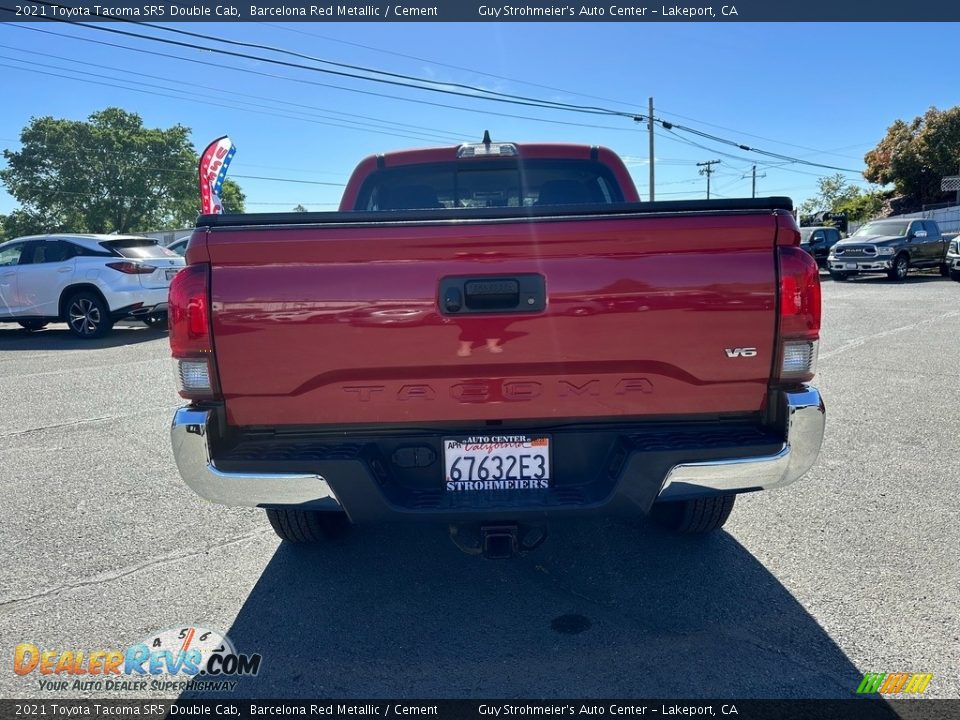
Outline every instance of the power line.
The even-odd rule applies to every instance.
[[[445,87],[454,87],[482,94],[509,99],[513,101],[525,101],[553,106],[579,112],[591,110],[604,114],[618,114],[624,116],[632,117],[637,113],[593,106],[582,106],[509,93],[505,93],[471,85],[456,82],[440,81],[353,64],[334,61],[309,55],[288,49],[220,37],[214,37],[153,23],[138,23],[122,18],[126,22],[184,36],[217,42],[233,46],[257,49],[330,65],[337,67],[420,83]],[[54,4],[38,0],[39,4],[61,7]],[[375,80],[375,78],[361,78],[360,79]],[[76,23],[89,27],[83,23]],[[419,88],[430,90],[431,88]]]
[[[282,53],[342,67],[348,67],[365,72],[378,73],[387,77],[369,77],[349,72],[334,70],[223,49],[193,44],[126,31],[102,25],[72,21],[60,18],[48,18],[56,22],[64,22],[86,28],[196,50],[202,50],[250,60],[356,79],[402,87],[482,100],[588,114],[625,117],[635,120],[647,119],[640,115],[598,106],[581,106],[493,91],[455,83],[443,83],[451,86],[469,89],[474,92],[466,93],[444,87],[435,87],[399,82],[388,77],[398,77],[417,83],[437,83],[431,80],[315,58],[304,54],[254,43],[224,39],[214,41],[247,47],[255,47],[272,52]],[[654,118],[662,127],[669,130],[678,130],[699,136],[713,141],[789,162],[845,172],[856,173],[860,171],[810,161],[753,147],[690,127]],[[153,28],[188,36],[209,39],[205,36],[188,31],[149,25]],[[39,0],[40,4],[52,7],[64,7]],[[12,9],[0,8],[4,12],[14,13]]]
[[[259,176],[234,174],[232,177],[237,178],[252,179],[268,181],[284,182],[296,184],[302,184],[317,185],[337,187],[344,187],[345,183],[335,183],[296,179],[282,178]]]
[[[281,177],[260,176],[231,173],[229,178],[249,179],[298,184],[305,184],[335,187],[344,187],[345,183],[328,182],[297,179]],[[163,172],[177,174],[196,175],[198,170],[165,167],[145,166],[139,166],[139,168],[146,171]],[[116,157],[127,155],[124,153],[111,153],[108,155]],[[268,166],[259,166],[255,165],[251,167],[270,167]]]
[[[491,101],[583,113],[626,117],[636,121],[645,120],[658,122],[666,129],[676,129],[748,151],[794,163],[846,172],[860,172],[855,170],[813,162],[749,146],[686,126],[619,110],[594,106],[583,106],[494,91],[458,83],[440,83],[432,80],[344,63],[339,63],[280,48],[260,44],[221,38],[213,38],[214,42],[244,47],[250,47],[368,73],[376,73],[385,77],[369,77],[353,73],[322,68],[218,48],[207,47],[108,27],[60,18],[47,18],[56,22],[62,22],[87,28],[186,48],[203,50],[241,58],[340,76],[403,87]],[[209,36],[147,23],[148,27],[189,37],[210,40]],[[389,78],[399,78],[416,83],[441,84],[446,87],[435,87],[400,82]],[[58,8],[65,7],[43,0],[35,0],[41,5]],[[458,87],[472,91],[468,93],[448,89]],[[141,24],[120,17],[125,22],[135,25]],[[1,8],[4,12],[14,13],[11,9]]]
[[[359,118],[365,120],[369,120],[383,124],[434,132],[438,134],[462,136],[466,133],[445,129],[441,129],[415,124],[392,121],[386,121],[376,117],[347,112],[273,98],[242,93],[231,90],[226,90],[221,87],[207,85],[191,82],[191,86],[232,96],[246,97],[294,106],[322,112],[327,112],[351,118]],[[172,83],[182,82],[161,76],[131,71],[113,66],[78,60],[73,58],[44,53],[28,48],[18,48],[0,45],[9,49],[62,60],[94,67],[121,72],[126,75],[136,75]]]
[[[173,94],[148,90],[138,87],[128,87],[98,80],[93,80],[82,77],[70,77],[69,80],[120,89],[155,96],[168,98],[251,113],[307,122],[314,124],[351,130],[405,138],[425,139],[414,135],[392,132],[382,129],[372,129],[350,125],[338,124],[292,115],[248,108],[222,102],[214,102],[185,96],[182,91],[178,94]],[[62,79],[64,70],[60,70],[56,73],[42,71],[29,66],[25,67],[0,63],[0,66]],[[26,63],[26,61],[16,60],[13,62]],[[76,73],[80,71],[70,71]]]
[[[107,198],[99,193],[95,193],[74,191],[58,190],[53,190],[45,191],[45,194],[52,195],[74,195],[78,196],[100,198],[104,200],[112,199],[153,200],[158,199],[153,196],[146,196],[116,195],[111,193]],[[310,201],[298,202],[294,201],[284,202],[254,202],[245,200],[243,204],[254,206],[294,206],[298,204],[320,206],[338,206],[340,202],[318,202]]]
[[[51,17],[46,20],[114,34],[196,50],[211,52],[238,58],[331,75],[395,86],[489,101],[605,116],[612,115],[633,118],[633,114],[609,109],[579,106],[540,99],[528,99],[524,97],[498,93],[468,86],[473,92],[463,92],[456,90],[412,84],[382,77],[370,77],[349,72],[324,68],[239,52],[132,32],[99,24],[81,22],[63,18]],[[155,27],[165,31],[211,40],[208,36],[170,28]],[[264,48],[269,51],[278,52],[304,57],[309,57],[292,51]],[[35,0],[38,4],[55,8],[65,8],[58,4]],[[213,40],[216,41],[251,46],[240,41]],[[414,78],[414,82],[428,83],[433,81]],[[14,9],[0,8],[4,12],[15,14]],[[374,71],[384,75],[396,75],[383,71]],[[126,20],[103,15],[112,20]],[[313,58],[309,58],[315,62],[328,62]],[[142,25],[133,21],[126,21],[138,26]],[[475,92],[487,93],[481,96]],[[365,72],[375,72],[368,70],[361,70]]]
[[[249,98],[287,105],[297,108],[337,113],[350,118],[358,118],[362,120],[371,120],[374,124],[361,122],[357,124],[375,129],[396,130],[398,125],[404,131],[406,127],[417,128],[417,126],[381,120],[368,116],[331,110],[314,106],[266,97],[228,91],[212,86],[190,82],[190,86],[229,95],[222,100],[236,102],[234,98]],[[124,75],[134,75],[153,79],[174,85],[179,82],[160,76],[132,71],[127,71],[111,66],[87,62],[70,58],[7,45],[0,45],[0,47],[41,56],[64,60],[71,63],[120,72]],[[423,131],[405,136],[432,141],[442,140],[448,142],[458,134],[453,131],[424,127]],[[31,64],[76,73],[82,72],[71,67],[64,67],[30,61]],[[321,114],[313,116],[345,123],[344,118]],[[172,92],[189,92],[176,88],[159,87],[159,89]],[[103,77],[106,79],[127,82],[126,77]],[[27,62],[19,58],[0,55],[0,57],[19,62]],[[259,107],[274,109],[267,106],[247,103]],[[146,84],[150,88],[159,86]],[[340,124],[333,127],[345,127]]]
[[[677,113],[669,110],[661,110],[666,114],[685,119],[699,124],[724,130],[782,145],[788,146],[810,151],[814,153],[826,155],[831,155],[848,159],[857,159],[850,156],[843,155],[832,151],[820,150],[806,146],[774,139],[767,137],[738,130]]]
[[[189,63],[242,73],[246,75],[254,75],[296,83],[339,90],[352,93],[416,104],[488,116],[503,117],[557,125],[587,128],[618,132],[635,132],[632,127],[617,127],[544,118],[485,110],[441,103],[366,90],[282,75],[174,55],[167,53],[69,34],[11,23],[5,25],[0,22],[0,27],[6,27],[60,37],[87,43],[116,48],[157,57],[163,57]]]
[[[622,103],[622,100],[582,93],[563,88],[535,83],[512,77],[495,74],[476,69],[375,47],[361,43],[344,40],[321,34],[308,32],[298,29],[285,27],[278,23],[266,23],[280,30],[310,37],[317,37],[328,41],[361,48],[376,52],[423,62],[438,66],[469,72],[496,79],[563,93],[574,96],[615,103]],[[734,129],[670,111],[664,110],[666,114],[692,121],[696,123],[729,131],[783,145],[811,151],[818,154],[831,155],[851,159],[856,159],[849,156],[843,155],[832,150],[820,150],[806,146],[779,140]],[[859,147],[859,144],[847,147]]]
[[[727,158],[737,160],[748,164],[752,162],[752,159],[727,153],[680,136],[670,132],[656,134],[659,137],[672,140],[693,147],[720,155]]]
[[[243,163],[246,167],[285,171],[290,172],[306,172],[331,175],[341,175],[346,174],[330,171],[323,171],[311,169],[282,167],[278,166]],[[0,137],[0,142],[21,142],[21,138],[12,138]],[[154,169],[162,169],[160,168],[151,168]],[[116,154],[121,156],[121,153]]]
[[[251,202],[245,201],[243,204],[253,206],[294,206],[298,205],[309,206],[339,207],[339,203],[333,202],[296,201],[284,202]]]
[[[671,130],[675,129],[690,133],[719,143],[735,147],[741,150],[756,153],[794,163],[834,170],[842,172],[860,173],[861,171],[814,162],[752,147],[708,133],[681,125],[661,120],[657,120],[664,129]]]
[[[231,174],[231,178],[250,179],[289,183],[336,187],[344,187],[345,183],[338,183],[322,181],[254,175],[236,174]],[[195,174],[196,171],[177,168],[172,168],[144,166],[143,170],[148,170],[181,174]],[[18,70],[24,70],[50,76],[59,77],[52,73],[0,63],[0,67],[7,67]],[[96,84],[107,84],[94,81],[89,81],[77,78],[83,82],[92,82]],[[165,96],[180,99],[193,101],[189,98],[177,98],[173,96]],[[152,95],[159,94],[146,91],[141,91]],[[114,88],[119,86],[108,85]],[[244,108],[233,108],[242,110]],[[19,60],[15,62],[24,62]]]
[[[669,138],[681,143],[732,159],[742,162],[749,165],[756,161],[752,158],[725,152],[677,135],[672,133],[658,134],[659,137]],[[797,168],[785,167],[791,163],[785,162],[780,163],[765,163],[760,165],[761,167],[772,168],[789,172],[816,177],[822,177],[820,173],[806,172]],[[862,172],[853,170],[842,171],[862,176]]]
[[[672,127],[665,133],[658,133],[658,137],[662,137],[723,156],[732,159],[737,160],[749,165],[757,162],[755,159],[739,155],[731,154],[677,135],[669,131]],[[764,162],[758,163],[758,167],[764,168],[781,170],[798,174],[816,177],[822,177],[822,173],[807,172],[796,168],[786,167],[794,161],[783,161],[779,162]],[[842,171],[840,172],[846,172],[862,176],[862,171],[850,170]]]
[[[286,32],[295,33],[310,37],[315,37],[342,44],[361,48],[381,53],[414,60],[434,65],[472,73],[491,78],[567,94],[572,96],[581,97],[607,102],[620,103],[624,101],[616,99],[576,92],[571,90],[532,82],[487,72],[473,68],[447,63],[363,44],[336,38],[321,34],[307,32],[299,29],[286,27],[278,23],[264,23]]]
[[[106,197],[101,194],[85,192],[60,190],[50,190],[45,194],[52,195],[65,195],[98,198],[104,201],[117,199],[124,200],[155,200],[158,198],[150,196],[110,195]],[[331,207],[340,205],[339,203],[323,202],[251,202],[244,199],[244,206],[286,206],[307,205]]]

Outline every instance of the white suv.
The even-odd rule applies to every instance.
[[[168,288],[172,278],[185,264],[185,259],[148,238],[132,236],[58,234],[20,238],[0,244],[0,322],[17,322],[27,330],[39,330],[50,322],[65,321],[73,333],[82,339],[104,336],[118,319],[137,318],[151,326],[166,322]]]

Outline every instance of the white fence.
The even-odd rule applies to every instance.
[[[928,219],[936,221],[942,232],[946,233],[960,231],[960,205],[950,207],[896,216],[894,217],[907,219],[914,218]]]

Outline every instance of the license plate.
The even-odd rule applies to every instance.
[[[166,279],[169,281],[173,279],[175,275],[179,272],[179,269],[166,269],[165,271],[166,275]]]
[[[547,489],[550,484],[550,440],[547,436],[506,435],[502,436],[474,436],[444,440],[445,489],[450,492],[506,490],[528,490]]]
[[[849,269],[857,269],[858,265],[857,263],[846,263],[846,268]]]

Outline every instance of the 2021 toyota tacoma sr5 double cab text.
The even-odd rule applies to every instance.
[[[172,428],[173,449],[182,477],[199,495],[221,504],[263,507],[279,536],[293,542],[321,540],[339,525],[399,520],[444,522],[463,549],[497,558],[538,545],[550,518],[593,514],[650,515],[664,526],[680,532],[704,532],[722,527],[739,493],[781,487],[801,477],[817,459],[826,411],[812,380],[820,326],[820,286],[816,261],[800,248],[800,235],[787,198],[641,203],[625,166],[612,151],[586,145],[484,143],[370,156],[352,174],[338,212],[202,216],[188,245],[186,266],[170,287],[171,347],[179,368],[180,394],[191,403],[176,412]]]

